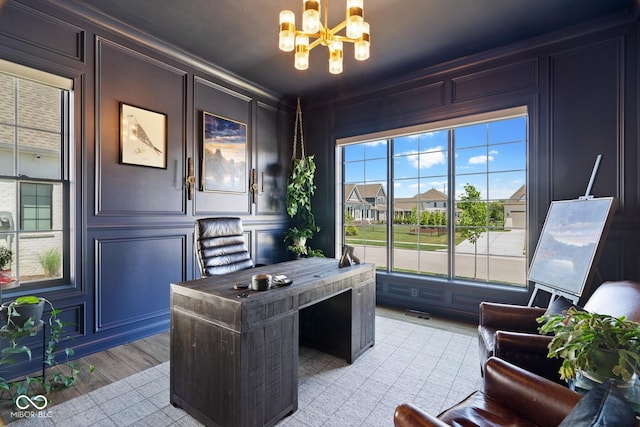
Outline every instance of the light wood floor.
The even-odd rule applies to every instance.
[[[169,331],[138,340],[81,358],[77,360],[79,366],[86,366],[91,365],[95,366],[95,372],[89,373],[84,370],[78,383],[72,387],[50,393],[47,397],[52,405],[61,403],[99,388],[169,360]],[[0,404],[0,416],[5,420],[9,420],[9,413],[16,410],[11,400],[2,400]],[[0,425],[4,425],[1,419]]]

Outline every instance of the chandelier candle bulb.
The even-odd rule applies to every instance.
[[[342,41],[338,40],[333,40],[330,47],[329,65],[329,69],[330,73],[334,74],[338,74],[342,73],[343,69],[343,45]]]
[[[295,68],[299,70],[304,70],[308,69],[309,65],[309,55],[308,51],[309,39],[307,36],[296,36]]]
[[[314,34],[319,32],[321,27],[320,20],[320,2],[317,0],[303,0],[303,6],[304,10],[302,20],[302,28],[305,33]]]
[[[293,51],[295,46],[295,15],[292,11],[286,10],[280,11],[279,20],[280,24],[279,41],[279,48],[284,51],[287,52]]]
[[[354,39],[358,39],[361,37],[363,30],[363,24],[364,20],[363,15],[363,0],[348,0],[347,5],[347,21],[346,34],[348,38]]]
[[[354,53],[355,59],[360,61],[368,59],[370,55],[370,42],[369,25],[366,21],[363,24],[363,30],[361,38],[354,45]]]

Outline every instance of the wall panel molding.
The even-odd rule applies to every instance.
[[[538,87],[538,71],[537,60],[534,58],[528,60],[489,69],[469,74],[451,79],[452,85],[451,92],[451,99],[453,103],[472,100],[489,96],[503,94],[522,89]]]
[[[392,116],[397,117],[401,117],[408,114],[445,106],[445,82],[442,80],[432,83],[426,84],[392,93],[389,96],[389,103]]]
[[[80,62],[84,62],[85,31],[83,29],[63,21],[20,3],[9,1],[0,2],[0,34],[36,48]]]
[[[253,98],[208,80],[195,76],[193,85],[194,136],[193,146],[194,154],[194,164],[197,180],[194,204],[194,214],[200,216],[233,215],[247,215],[252,213],[251,195],[249,191],[250,177],[254,149],[254,131]],[[236,193],[217,191],[203,191],[203,116],[205,112],[245,124],[247,128],[247,137],[245,175],[245,191]]]
[[[94,275],[95,297],[95,332],[101,332],[146,322],[158,321],[166,318],[169,313],[169,284],[186,280],[187,274],[186,261],[188,257],[187,244],[189,240],[187,234],[155,235],[145,232],[136,237],[114,237],[94,239],[94,260],[95,270]]]
[[[168,64],[101,37],[96,37],[96,92],[95,130],[96,138],[95,177],[95,216],[135,216],[180,215],[186,214],[185,192],[183,182],[186,175],[186,125],[185,121],[187,77],[187,72]],[[119,102],[166,114],[167,118],[167,169],[162,169],[120,164],[120,127]]]

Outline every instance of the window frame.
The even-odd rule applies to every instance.
[[[71,271],[74,265],[71,255],[74,246],[71,228],[74,200],[72,177],[75,144],[74,131],[76,122],[74,79],[61,76],[0,59],[0,73],[22,80],[26,80],[54,88],[60,92],[60,118],[59,131],[52,132],[59,135],[58,158],[56,162],[59,173],[58,178],[40,177],[31,177],[20,175],[17,162],[20,155],[18,129],[30,129],[52,133],[50,130],[21,125],[16,114],[13,123],[4,122],[0,124],[14,128],[14,150],[13,154],[14,168],[13,175],[0,175],[0,180],[13,182],[15,190],[14,208],[16,216],[13,221],[13,230],[7,232],[15,242],[13,246],[13,253],[14,278],[20,285],[4,291],[12,296],[37,292],[46,292],[65,287],[73,287]],[[59,246],[61,259],[60,275],[56,277],[44,277],[33,280],[21,280],[20,255],[20,239],[28,238],[50,237],[59,233],[61,241]],[[24,229],[23,222],[22,184],[49,185],[51,190],[49,228],[45,229]],[[56,197],[53,193],[59,184],[59,208],[54,207]],[[18,109],[19,95],[16,91],[14,96],[15,108]],[[54,222],[55,209],[59,209],[60,218]]]
[[[394,215],[393,203],[395,203],[393,170],[394,166],[393,145],[393,138],[415,134],[427,133],[440,130],[449,130],[447,150],[447,188],[454,189],[455,165],[455,148],[451,136],[452,130],[459,127],[509,119],[523,116],[525,120],[524,174],[525,188],[529,189],[529,178],[530,170],[529,159],[531,139],[530,128],[531,117],[530,106],[523,104],[516,107],[504,108],[478,114],[467,115],[439,121],[367,134],[336,139],[336,191],[335,216],[336,220],[335,235],[335,253],[342,253],[345,236],[344,174],[345,161],[342,148],[346,145],[387,140],[387,197],[387,240],[385,248],[387,261],[386,266],[377,271],[389,275],[409,274],[422,279],[453,282],[469,282],[484,286],[491,285],[505,285],[516,290],[527,290],[526,270],[523,276],[523,283],[512,283],[495,282],[490,279],[478,280],[458,276],[454,265],[456,255],[453,232],[457,227],[457,222],[446,222],[449,232],[447,276],[443,277],[439,275],[428,273],[408,273],[394,269],[393,219]],[[447,199],[443,204],[449,218],[456,218],[455,208],[457,199],[455,191],[449,191]],[[526,196],[525,244],[527,250],[531,237],[529,226],[532,215]],[[525,271],[530,259],[526,249],[525,259]],[[481,200],[491,203],[488,195]],[[485,171],[483,175],[488,176],[491,172]]]

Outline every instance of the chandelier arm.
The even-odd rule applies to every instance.
[[[346,28],[347,24],[347,22],[348,21],[344,20],[333,28],[329,30],[328,29],[328,34],[333,37],[334,36],[336,36],[336,33],[340,31],[345,28]]]
[[[325,0],[324,3],[324,26],[327,30],[329,28],[328,25],[328,0]]]
[[[353,39],[345,36],[337,35],[333,35],[332,38],[333,40],[337,40],[345,42],[354,43],[358,42],[360,40],[358,39]]]
[[[309,44],[308,49],[309,51],[315,47],[321,44],[323,44],[323,41],[321,37],[319,37],[311,43]],[[314,35],[313,37],[315,37]]]

